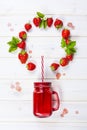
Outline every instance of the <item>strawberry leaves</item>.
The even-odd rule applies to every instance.
[[[42,28],[46,29],[47,27],[51,27],[53,22],[53,18],[46,18],[44,14],[40,12],[35,13],[37,14],[35,18],[33,18],[33,22],[36,27]],[[39,20],[38,21],[38,19],[39,19]]]
[[[44,18],[45,15],[43,13],[39,12],[37,12],[37,16],[41,18]]]
[[[16,50],[17,48],[17,44],[21,41],[17,38],[16,37],[12,37],[11,42],[10,40],[7,44],[11,47],[9,47],[9,52],[12,52]]]
[[[63,38],[62,37],[61,43],[61,47],[65,49],[66,54],[74,54],[76,51],[76,47],[75,49],[76,43],[76,41],[72,41],[70,40],[69,44],[67,44],[65,39]]]

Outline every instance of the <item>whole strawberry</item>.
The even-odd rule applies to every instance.
[[[19,31],[19,36],[22,40],[26,40],[27,36],[27,33],[25,31],[21,31],[20,33]]]
[[[34,63],[30,62],[28,63],[27,64],[27,68],[29,71],[33,71],[36,67],[36,65]]]
[[[28,31],[32,28],[32,26],[30,23],[26,23],[24,26],[27,32]]]
[[[62,27],[63,25],[63,24],[62,20],[58,19],[56,19],[54,23],[54,26],[58,29]]]
[[[67,58],[65,57],[64,57],[60,59],[60,65],[63,66],[69,65],[68,64],[69,62]]]
[[[54,71],[58,69],[59,65],[60,64],[54,63],[52,63],[51,66],[50,66],[52,71]]]
[[[34,19],[33,17],[33,22],[36,27],[39,27],[41,23],[42,20],[40,19],[42,18],[36,17]]]
[[[28,58],[28,53],[24,50],[22,50],[18,55],[18,57],[21,63],[24,64],[25,64]]]
[[[47,26],[50,27],[51,27],[53,22],[53,18],[47,18]]]
[[[25,41],[22,41],[18,43],[17,46],[18,47],[22,49],[25,49],[26,44]]]
[[[68,39],[70,35],[70,30],[66,29],[63,29],[62,32],[62,36],[64,39]]]
[[[72,61],[73,59],[73,54],[67,54],[66,57],[69,61]]]

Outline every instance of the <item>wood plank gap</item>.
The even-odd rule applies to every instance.
[[[1,16],[5,17],[4,16],[6,17],[11,16],[12,17],[17,16],[21,17],[22,16],[26,16],[31,15],[31,16],[36,14],[34,13],[30,13],[24,12],[26,13],[21,12],[23,13],[18,13],[18,11],[14,13],[0,13],[0,17]],[[75,14],[77,13],[72,14],[74,13],[54,13],[56,14],[52,13],[45,13],[45,15],[55,16],[55,15],[68,16],[87,16],[87,13],[81,13],[79,14],[80,13]]]

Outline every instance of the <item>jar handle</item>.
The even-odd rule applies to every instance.
[[[57,102],[55,109],[53,106],[52,110],[55,111],[59,109],[60,103],[59,97],[57,92],[56,91],[52,91],[52,95],[56,95],[56,100],[52,100],[55,101],[56,101],[56,104]]]

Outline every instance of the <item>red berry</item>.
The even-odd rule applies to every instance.
[[[26,51],[22,50],[18,55],[18,57],[20,61],[22,64],[26,63],[26,62],[28,58],[28,53]]]
[[[27,69],[31,71],[33,71],[36,67],[36,65],[34,63],[30,62],[28,63],[27,64]]]
[[[19,36],[22,40],[26,40],[27,36],[27,35],[25,31],[21,31],[20,33],[19,31]]]
[[[66,57],[69,61],[72,61],[73,59],[73,54],[67,54]]]
[[[53,18],[47,18],[47,26],[50,27],[51,27],[53,22]]]
[[[60,65],[62,66],[66,66],[68,63],[69,62],[67,58],[65,57],[63,58],[61,58],[60,61]]]
[[[60,65],[56,63],[52,63],[50,67],[52,68],[50,69],[54,71],[57,70],[59,66]]]
[[[27,32],[28,31],[32,28],[32,26],[30,23],[26,23],[24,26]]]
[[[63,25],[63,24],[62,20],[58,19],[56,19],[54,23],[54,26],[58,29],[62,27]]]
[[[70,35],[70,30],[66,29],[63,29],[62,32],[62,36],[64,39],[68,39]]]
[[[65,41],[67,45],[70,44],[71,40],[70,39],[66,39]]]
[[[40,26],[41,22],[41,18],[37,17],[35,17],[34,19],[33,17],[33,22],[36,27]]]
[[[17,46],[22,49],[25,49],[26,44],[25,41],[22,41],[18,43]]]

